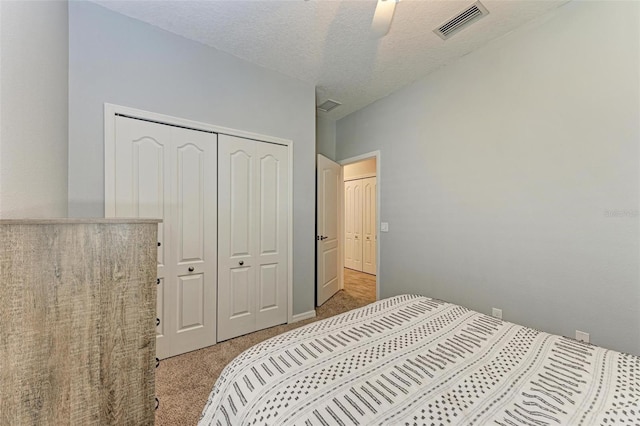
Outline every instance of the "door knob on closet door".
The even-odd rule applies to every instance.
[[[187,271],[192,272],[196,269],[192,266],[187,269],[189,270]]]
[[[241,266],[244,265],[244,261],[240,260],[242,261],[239,261],[239,265]]]
[[[367,236],[366,239],[369,240],[371,238]]]

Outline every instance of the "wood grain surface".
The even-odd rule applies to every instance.
[[[149,425],[154,423],[154,402],[156,273],[157,226],[155,222],[140,223],[90,223],[0,224],[0,425],[91,425]]]

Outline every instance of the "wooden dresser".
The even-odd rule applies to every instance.
[[[0,220],[0,425],[150,425],[154,423],[155,389],[155,353],[157,220],[123,219],[57,219],[53,220]]]

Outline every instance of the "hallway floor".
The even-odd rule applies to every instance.
[[[367,303],[373,303],[376,299],[376,276],[346,268],[344,268],[344,291],[348,294]]]

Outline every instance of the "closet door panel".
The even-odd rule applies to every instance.
[[[134,210],[129,217],[152,218],[160,218],[164,217],[165,188],[164,184],[165,148],[162,141],[166,141],[166,129],[160,129],[154,128],[148,135],[132,142],[132,180],[137,183],[126,189],[133,190],[131,204],[121,204],[120,216],[126,216],[126,212],[122,210],[132,206]],[[159,223],[158,240],[161,244],[158,248],[158,265],[163,265],[165,248],[163,244],[164,238],[164,225]],[[151,136],[158,131],[157,139]]]
[[[254,236],[252,233],[252,210],[254,207],[253,196],[254,178],[253,163],[254,161],[253,146],[246,150],[239,149],[229,155],[229,202],[232,213],[229,218],[229,224],[231,233],[229,241],[231,245],[231,256],[250,256],[252,251],[252,240]]]
[[[355,268],[354,258],[355,246],[355,214],[354,181],[348,181],[344,183],[345,187],[345,222],[344,226],[345,232],[345,267],[353,269]]]
[[[259,252],[261,256],[268,255],[277,254],[279,249],[278,232],[279,225],[278,220],[279,194],[279,170],[280,166],[279,161],[272,155],[268,154],[260,160],[260,229]]]
[[[363,179],[363,185],[362,183],[363,193],[363,246],[362,271],[371,274],[376,274],[376,246],[377,242],[376,233],[376,177]]]
[[[244,259],[246,267],[255,255],[254,245],[256,238],[256,232],[253,217],[256,206],[255,179],[255,142],[233,137],[231,142],[223,138],[219,149],[223,157],[220,174],[226,178],[222,181],[219,190],[219,199],[225,201],[225,204],[221,203],[226,215],[221,225],[229,230],[222,234],[226,237],[222,241],[228,242],[229,250],[227,254],[230,260]]]
[[[278,283],[279,281],[279,277],[278,264],[269,264],[265,265],[261,265],[258,284],[259,292],[259,311],[263,313],[270,310],[278,309],[279,305],[283,305],[279,301],[279,289]]]
[[[165,218],[169,217],[165,204],[165,200],[169,195],[168,183],[165,179],[169,166],[167,157],[171,136],[170,128],[158,124],[122,117],[116,117],[115,169],[113,176],[115,183],[115,217]],[[159,223],[158,240],[161,244],[158,248],[158,267],[161,268],[165,263],[164,255],[165,247],[163,243],[166,223]]]
[[[160,322],[157,328],[157,356],[161,359],[208,346],[216,343],[217,297],[217,164],[217,134],[129,118],[115,117],[114,167],[105,172],[105,180],[114,184],[113,204],[108,210],[117,216],[161,218],[163,222],[159,225],[158,240],[158,272],[156,308]]]
[[[114,207],[115,217],[134,217],[163,219],[158,225],[157,275],[159,282],[157,289],[157,317],[161,322],[156,328],[157,341],[156,348],[158,354],[163,354],[169,349],[168,332],[173,328],[174,318],[166,304],[166,285],[175,274],[175,265],[171,261],[167,250],[170,238],[172,214],[171,197],[171,186],[172,162],[170,158],[172,142],[171,127],[159,124],[118,116],[115,120],[115,155],[114,170],[107,170],[104,178],[113,180],[115,189]]]
[[[257,184],[259,195],[256,222],[259,228],[260,237],[257,242],[257,247],[259,272],[256,280],[258,300],[256,320],[256,329],[262,329],[287,322],[287,308],[288,216],[288,150],[286,146],[260,142],[256,142],[257,158]]]
[[[256,142],[226,135],[220,135],[218,147],[218,165],[219,181],[218,194],[219,204],[218,265],[219,269],[218,290],[218,341],[226,340],[255,330],[256,318],[255,261],[257,246],[257,225],[255,220],[257,208]]]
[[[204,223],[205,199],[204,162],[204,151],[194,145],[189,143],[177,148],[177,195],[178,199],[176,204],[177,212],[177,227],[176,231],[178,242],[178,263],[191,262],[204,262],[204,239],[205,231]]]
[[[218,334],[219,341],[287,322],[288,248],[288,149],[284,146],[221,135],[219,147],[219,258],[220,278],[218,282],[219,306]]]
[[[216,201],[217,181],[216,167],[217,163],[216,145],[217,135],[209,133],[174,127],[171,127],[172,136],[171,157],[175,169],[171,176],[171,199],[173,223],[171,246],[171,251],[176,273],[165,289],[165,307],[175,318],[171,325],[171,344],[165,356],[172,356],[215,344],[216,340],[216,310],[217,254],[216,250],[217,230],[217,205]]]
[[[362,215],[363,201],[363,189],[362,180],[354,180],[345,182],[345,267],[356,270],[362,271],[363,229],[363,219]]]
[[[178,277],[178,333],[187,331],[196,328],[200,328],[205,326],[204,313],[204,302],[203,298],[204,290],[204,278],[203,274],[197,274],[195,275]]]
[[[362,271],[362,260],[363,238],[362,232],[363,228],[363,189],[362,180],[356,180],[354,183],[354,206],[353,210],[354,218],[353,217],[354,225],[353,229],[354,231],[354,239],[353,262],[353,269],[360,271]]]
[[[248,267],[241,267],[239,268],[234,268],[230,270],[230,277],[228,281],[230,285],[230,307],[229,314],[231,319],[236,320],[243,325],[242,329],[246,332],[253,331],[254,301],[253,269]]]

